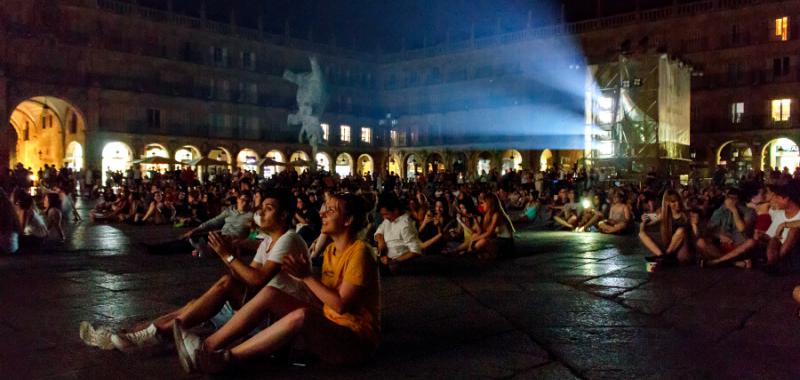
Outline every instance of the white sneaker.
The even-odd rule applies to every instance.
[[[196,335],[183,330],[180,320],[176,319],[173,323],[173,335],[180,363],[182,367],[187,373],[191,373],[197,371],[197,353],[201,344],[200,338]]]
[[[80,324],[79,334],[82,341],[88,345],[98,347],[104,350],[113,350],[114,346],[111,340],[112,333],[110,329],[104,326],[102,326],[96,329],[87,321],[82,321]]]
[[[121,351],[128,351],[135,348],[141,348],[148,347],[160,344],[161,340],[158,335],[158,332],[154,324],[151,324],[144,329],[132,333],[114,334],[110,337],[111,342],[115,348]]]

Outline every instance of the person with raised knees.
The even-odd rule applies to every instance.
[[[295,210],[296,201],[289,191],[275,190],[267,190],[260,208],[260,228],[266,237],[261,243],[254,258],[249,264],[242,260],[230,238],[218,232],[209,233],[209,244],[229,273],[223,276],[203,294],[179,309],[157,318],[150,323],[129,333],[109,334],[109,328],[96,329],[87,322],[81,323],[80,336],[87,344],[106,349],[117,349],[124,351],[160,344],[172,333],[174,321],[180,317],[184,327],[191,327],[209,321],[214,328],[220,328],[255,294],[266,285],[301,298],[309,297],[304,287],[282,270],[282,262],[285,257],[307,257],[308,249],[302,238],[291,228]]]
[[[376,259],[371,248],[356,237],[366,225],[365,201],[353,194],[331,195],[322,216],[322,232],[331,237],[332,243],[325,249],[321,279],[312,275],[310,261],[305,257],[287,257],[284,261],[285,270],[294,277],[300,279],[315,297],[314,301],[303,300],[271,287],[264,288],[249,302],[221,329],[200,343],[198,337],[182,329],[182,323],[176,321],[174,337],[181,364],[187,371],[220,372],[230,367],[245,364],[270,355],[302,338],[307,351],[327,363],[338,365],[352,365],[362,363],[373,355],[379,343],[380,331],[380,284]],[[271,325],[250,338],[241,340],[268,315],[275,321]]]
[[[674,190],[670,189],[664,192],[662,199],[662,205],[658,213],[646,213],[642,215],[642,221],[640,225],[639,238],[642,244],[654,255],[647,260],[658,261],[678,262],[685,264],[691,262],[691,252],[690,247],[692,243],[693,230],[690,223],[690,218],[684,207],[680,195]],[[655,224],[660,224],[660,245],[646,232],[646,227]]]

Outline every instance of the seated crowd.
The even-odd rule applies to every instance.
[[[125,333],[82,323],[81,338],[89,345],[125,351],[174,341],[182,367],[188,371],[216,372],[250,363],[256,358],[294,350],[299,341],[306,352],[332,364],[355,364],[370,359],[380,340],[380,274],[395,274],[418,257],[434,255],[452,256],[473,255],[485,263],[514,252],[515,227],[622,235],[636,233],[650,256],[645,258],[660,265],[679,265],[759,267],[774,273],[796,268],[800,204],[800,180],[787,175],[748,175],[735,184],[682,185],[650,175],[642,185],[601,180],[589,173],[489,173],[472,183],[450,172],[421,175],[413,181],[401,181],[396,175],[339,177],[331,173],[285,170],[267,180],[254,172],[236,171],[199,182],[183,168],[144,180],[112,179],[90,214],[95,222],[171,225],[183,229],[175,241],[147,246],[151,253],[182,252],[219,259],[228,271],[204,293],[181,308]],[[44,196],[45,214],[38,213],[27,192],[16,190],[10,198],[0,191],[0,218],[9,220],[0,231],[0,252],[7,252],[12,234],[20,244],[40,245],[43,239],[63,239],[63,228],[53,228],[61,198],[57,190]],[[193,329],[202,325],[215,331],[203,339]],[[795,293],[800,301],[800,287]]]

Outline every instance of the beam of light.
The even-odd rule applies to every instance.
[[[576,37],[560,31],[557,35],[528,40],[517,45],[502,46],[491,52],[496,54],[487,62],[494,62],[495,69],[500,65],[510,65],[512,69],[504,75],[468,81],[438,95],[440,99],[447,99],[450,104],[441,121],[441,136],[447,148],[458,149],[565,149],[583,150],[587,149],[586,99],[588,90],[594,88],[594,84],[587,85],[587,63]],[[422,125],[427,122],[411,117],[399,121],[407,126]],[[451,103],[463,102],[463,110],[455,109]],[[488,61],[476,61],[471,67],[476,68]],[[612,118],[609,104],[608,111],[600,117]]]

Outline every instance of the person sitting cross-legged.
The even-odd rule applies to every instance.
[[[241,365],[269,355],[301,338],[307,351],[317,356],[324,362],[336,365],[352,365],[364,362],[372,356],[378,346],[380,333],[380,283],[376,258],[371,248],[356,237],[366,225],[366,211],[364,199],[352,194],[332,195],[322,216],[321,230],[334,241],[325,248],[321,278],[312,275],[310,262],[305,256],[287,257],[284,261],[285,270],[303,282],[316,298],[311,302],[299,299],[278,289],[265,287],[219,330],[200,343],[199,337],[183,330],[181,321],[176,321],[174,331],[175,342],[181,364],[188,372],[199,370],[209,373],[220,372],[231,366]],[[270,326],[248,339],[241,340],[268,315],[275,321]]]
[[[248,264],[242,261],[230,239],[218,232],[209,233],[209,242],[212,249],[229,271],[201,296],[191,301],[181,308],[155,319],[144,328],[132,332],[101,336],[87,321],[81,324],[80,334],[85,343],[108,349],[115,348],[124,351],[139,347],[151,346],[159,343],[172,332],[173,324],[178,317],[182,320],[185,327],[191,327],[209,320],[217,328],[221,327],[231,316],[237,310],[260,289],[265,286],[301,297],[306,297],[305,289],[282,270],[282,261],[285,257],[304,258],[308,255],[308,247],[300,236],[291,228],[295,210],[296,201],[289,191],[272,190],[267,192],[261,205],[261,217],[260,228],[267,235],[261,243],[253,260]]]
[[[712,266],[736,260],[751,252],[756,246],[756,241],[748,237],[747,233],[750,229],[755,219],[755,213],[751,209],[739,203],[739,192],[735,189],[729,189],[726,194],[722,206],[715,210],[707,224],[705,236],[697,240],[696,244],[698,253],[704,258],[700,261],[701,267]]]

